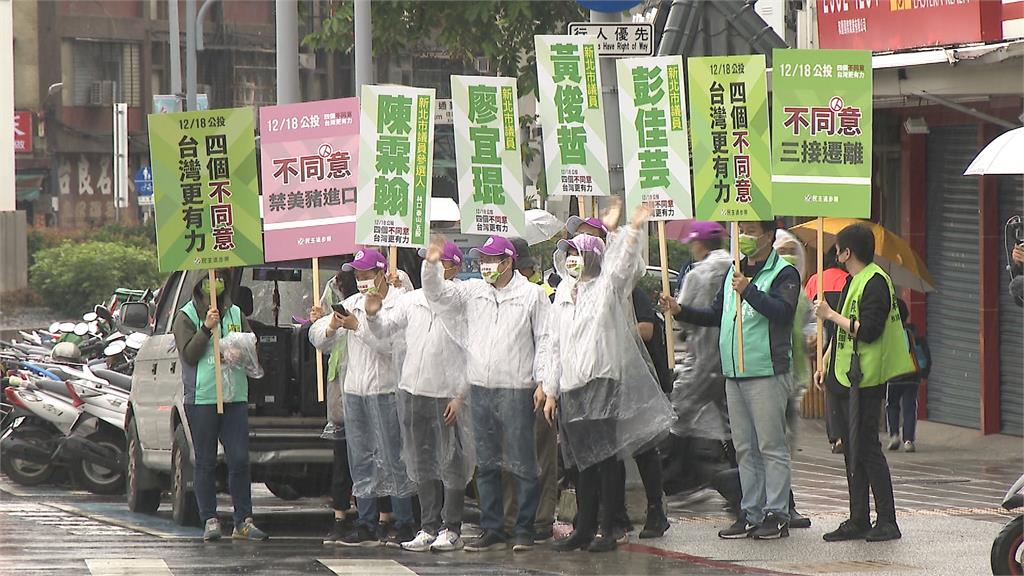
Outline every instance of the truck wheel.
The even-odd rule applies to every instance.
[[[193,474],[189,448],[183,426],[179,426],[175,428],[172,450],[172,517],[175,523],[182,526],[199,526],[200,522],[196,499],[194,492],[188,489],[187,485]]]
[[[26,486],[35,486],[48,482],[54,474],[56,466],[52,461],[44,464],[33,462],[10,456],[8,453],[0,453],[0,470],[14,482]],[[41,444],[45,444],[52,433],[35,427],[26,426],[13,432],[12,436],[16,435],[28,442],[37,441]]]
[[[141,479],[150,475],[142,460],[142,451],[138,436],[136,424],[133,419],[130,424],[127,432],[128,436],[128,461],[126,474],[127,486],[127,501],[129,510],[136,513],[153,514],[159,509],[161,493],[160,487],[152,488],[141,486]]]
[[[994,575],[1017,575],[1024,574],[1024,570],[1016,558],[1016,552],[1024,540],[1024,516],[1018,516],[1009,522],[1001,531],[995,539],[992,546],[990,557],[991,570]]]
[[[94,494],[105,495],[123,494],[125,487],[125,471],[120,468],[113,470],[87,461],[83,459],[77,459],[69,465],[69,472],[75,484]],[[109,430],[101,429],[86,438],[108,451],[124,453],[123,440]]]

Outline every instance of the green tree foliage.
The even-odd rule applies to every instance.
[[[532,1],[528,0],[437,1],[390,0],[372,2],[373,49],[376,54],[411,52],[428,45],[439,46],[454,58],[469,62],[478,57],[488,57],[498,76],[519,77],[520,96],[535,92],[537,85],[534,45],[534,35],[565,33],[568,22],[585,20],[585,14],[576,2],[569,0]],[[319,30],[306,36],[302,43],[316,49],[343,52],[351,51],[354,44],[353,19],[353,2],[349,0],[331,0]]]
[[[66,314],[78,315],[107,298],[118,286],[141,289],[158,287],[163,278],[158,269],[154,250],[113,242],[90,241],[83,243],[65,242],[59,246],[38,251],[30,271],[30,286],[39,293],[47,306]]]

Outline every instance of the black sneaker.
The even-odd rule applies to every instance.
[[[864,539],[871,527],[857,523],[851,520],[847,520],[842,522],[836,530],[827,533],[823,535],[823,540],[827,542],[834,542]]]
[[[648,507],[645,524],[639,535],[639,539],[644,539],[657,538],[663,536],[670,526],[670,524],[664,512],[661,503]]]
[[[789,536],[789,526],[787,522],[779,518],[773,511],[766,515],[764,520],[760,526],[752,532],[751,537],[755,539],[762,540],[778,539]]]
[[[332,529],[324,538],[323,543],[331,545],[340,543],[339,542],[352,532],[353,528],[352,524],[345,520],[335,519]]]
[[[365,526],[360,524],[346,536],[336,543],[348,547],[374,547],[381,546],[383,543],[379,535]]]
[[[753,531],[757,529],[757,526],[749,523],[744,515],[729,527],[719,531],[718,536],[724,539],[743,539],[749,537]]]
[[[591,534],[584,534],[574,530],[568,537],[557,540],[550,547],[559,552],[565,552],[587,548],[595,537]]]
[[[513,546],[512,547],[513,552],[523,552],[531,550],[534,546],[535,540],[533,534],[518,534],[513,537],[512,542]]]
[[[535,530],[534,539],[534,544],[545,544],[549,543],[554,539],[552,526],[551,528],[550,526],[542,529]]]
[[[896,523],[888,521],[879,521],[866,533],[865,540],[868,542],[879,542],[899,539],[903,536]]]
[[[389,547],[401,548],[403,543],[413,541],[416,536],[416,529],[412,526],[403,526],[395,529],[394,533],[385,539],[385,545]]]
[[[790,514],[789,527],[795,529],[805,529],[811,527],[811,519],[799,513],[795,508],[790,508]]]
[[[491,550],[504,549],[507,547],[507,539],[502,535],[495,531],[490,530],[486,530],[481,536],[471,541],[465,545],[464,550],[468,552],[478,552]]]
[[[614,551],[618,545],[615,538],[611,537],[607,537],[599,534],[591,542],[587,548],[587,551],[596,553]]]

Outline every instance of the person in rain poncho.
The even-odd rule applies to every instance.
[[[642,539],[660,537],[667,531],[670,525],[664,511],[662,500],[664,496],[661,455],[657,445],[652,445],[632,454],[642,480],[647,501],[647,515],[644,526],[639,535]],[[651,343],[658,339],[656,335],[653,306],[644,306],[649,300],[640,287],[634,287],[629,297],[636,321],[636,327],[645,345],[643,351],[654,366],[656,373],[659,368],[668,371],[667,351],[657,350],[652,354],[647,352]],[[594,236],[603,240],[609,237],[609,228],[601,218],[593,217],[585,219],[572,215],[566,222],[566,231],[571,238],[580,235]],[[619,499],[616,504],[614,533],[619,544],[628,541],[628,532],[633,530],[623,499]],[[564,266],[565,252],[555,251],[555,267],[563,277],[568,276]],[[556,299],[561,298],[565,301],[574,283],[567,283],[556,288]],[[626,478],[624,462],[616,462],[618,484],[624,486]],[[643,259],[636,257],[637,274],[643,274],[645,269]],[[617,226],[617,220],[608,219],[612,226]],[[617,205],[613,205],[618,214],[621,210]],[[656,347],[664,347],[663,340]]]
[[[579,470],[577,493],[579,510],[573,534],[553,544],[556,550],[564,551],[585,548],[596,553],[615,549],[614,518],[624,488],[617,475],[618,460],[652,445],[672,421],[672,411],[653,370],[645,358],[629,296],[642,271],[638,265],[641,230],[650,214],[649,208],[640,207],[627,228],[611,238],[608,253],[601,239],[584,234],[559,242],[558,249],[565,254],[568,290],[560,289],[549,323],[549,367],[545,372],[545,416],[553,422],[557,409],[560,425],[564,463]],[[612,230],[618,222],[620,205],[614,202],[603,224]],[[602,510],[598,535],[598,499]]]
[[[661,304],[679,320],[699,325],[720,327],[719,346],[726,383],[726,393],[731,432],[736,450],[743,493],[741,517],[729,527],[718,532],[723,539],[774,539],[789,536],[789,502],[791,471],[790,453],[786,435],[786,407],[791,392],[792,330],[800,288],[799,272],[773,250],[776,227],[774,221],[748,221],[738,223],[741,231],[738,248],[745,258],[739,270],[733,269],[724,282],[710,307],[700,308],[679,305],[674,299],[663,295]],[[744,364],[740,370],[736,318],[738,312],[742,313],[742,325]]]
[[[387,261],[380,252],[367,249],[357,253],[353,262],[343,265],[343,270],[354,272],[359,293],[348,298],[342,303],[347,314],[336,312],[317,321],[310,329],[310,340],[319,350],[334,350],[338,338],[347,338],[347,352],[345,372],[343,377],[345,430],[350,468],[359,516],[355,530],[337,543],[348,546],[373,546],[381,543],[377,496],[391,496],[396,533],[387,543],[396,546],[413,539],[415,531],[411,497],[415,492],[415,485],[409,478],[401,458],[401,441],[397,405],[395,396],[404,349],[400,341],[382,341],[372,337],[365,325],[365,303],[367,293],[380,296],[384,311],[396,305],[404,289],[390,286],[386,277]]]
[[[348,454],[344,431],[343,379],[346,368],[347,338],[340,337],[334,339],[334,346],[328,350],[321,350],[329,355],[327,359],[328,371],[325,392],[327,408],[327,423],[321,438],[332,441],[333,449],[332,478],[331,485],[331,501],[335,516],[335,520],[331,530],[324,539],[324,544],[335,544],[350,534],[353,526],[347,520],[346,513],[351,506],[352,486],[352,479],[348,462]],[[313,306],[310,311],[310,322],[314,323],[325,316],[333,304],[342,302],[358,292],[353,272],[343,272],[339,270],[338,274],[330,280],[320,301],[321,305]],[[351,255],[346,259],[351,262]]]
[[[518,511],[513,542],[513,551],[530,550],[534,543],[534,524],[538,505],[539,489],[534,437],[534,411],[543,403],[543,361],[545,357],[545,320],[551,304],[541,287],[531,283],[514,269],[516,251],[510,240],[493,235],[473,253],[479,257],[482,280],[473,279],[458,283],[443,281],[440,261],[443,240],[435,238],[423,266],[423,289],[427,300],[443,319],[465,318],[467,323],[466,341],[462,343],[467,355],[468,406],[478,465],[477,478],[483,535],[465,545],[466,551],[480,551],[506,547],[509,536],[504,532],[501,469],[509,470],[516,479]]]
[[[719,446],[730,439],[728,416],[725,395],[725,379],[722,373],[719,346],[719,327],[684,324],[682,328],[686,334],[686,345],[680,368],[671,393],[671,399],[677,418],[672,427],[672,463],[665,475],[671,480],[666,483],[673,490],[693,488],[703,485],[697,460],[696,444],[714,443]],[[727,234],[721,225],[715,222],[694,222],[684,242],[688,244],[693,261],[686,275],[677,298],[678,304],[701,308],[710,306],[723,283],[732,262],[730,255],[722,246]]]
[[[462,549],[461,529],[465,490],[473,468],[472,450],[468,443],[468,416],[460,410],[466,390],[465,379],[465,353],[461,347],[465,329],[465,319],[461,317],[440,318],[430,307],[422,289],[403,294],[389,310],[382,310],[380,296],[367,296],[365,305],[369,330],[379,339],[405,338],[406,353],[397,393],[403,445],[403,457],[412,480],[417,484],[421,513],[421,529],[412,540],[401,543],[404,549],[417,552],[434,551],[444,552]],[[441,259],[444,281],[456,282],[464,259],[461,251],[453,242],[445,242]],[[435,267],[426,273],[436,273]]]

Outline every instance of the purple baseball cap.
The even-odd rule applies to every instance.
[[[376,250],[370,249],[365,249],[357,252],[353,261],[342,266],[342,270],[346,272],[357,270],[363,271],[375,269],[387,270],[388,264],[387,259],[383,254]]]
[[[514,259],[518,256],[515,248],[511,241],[501,236],[493,235],[480,247],[471,249],[471,254],[478,256],[484,255],[489,256],[509,256]]]
[[[600,230],[607,236],[608,231],[606,227],[603,223],[600,218],[593,217],[582,219],[578,216],[571,216],[566,222],[565,228],[569,234],[575,235],[580,225],[585,224],[589,225]]]
[[[695,240],[707,240],[723,238],[726,236],[726,231],[719,223],[712,221],[695,221],[690,224],[688,233],[680,240],[684,243],[688,243]]]
[[[460,248],[453,242],[449,240],[445,242],[442,255],[441,260],[448,261],[461,265],[464,259],[464,255]],[[427,251],[425,248],[419,248],[418,253],[421,258],[425,258]]]
[[[557,244],[557,249],[567,253],[570,248],[574,249],[578,252],[591,252],[601,256],[605,250],[605,243],[598,237],[585,234],[580,234],[569,240],[560,240]]]

